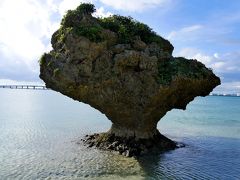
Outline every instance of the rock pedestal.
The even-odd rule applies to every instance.
[[[76,11],[69,11],[62,23],[61,28],[52,35],[52,42],[53,50],[43,55],[40,61],[40,78],[45,82],[47,87],[59,92],[73,99],[90,105],[105,114],[109,120],[113,123],[111,128],[104,136],[105,138],[99,139],[100,136],[93,136],[99,142],[109,141],[110,137],[125,139],[140,141],[150,140],[156,144],[156,139],[168,145],[170,141],[159,133],[157,129],[157,124],[162,117],[169,111],[173,109],[186,109],[187,104],[197,96],[207,96],[216,86],[220,84],[220,80],[212,71],[196,60],[189,60],[181,57],[177,58],[172,56],[173,47],[170,42],[157,35],[146,26],[131,19],[120,16],[115,16],[105,19],[100,19],[93,17],[88,13],[79,11],[79,7]],[[137,32],[129,37],[120,31],[123,26],[128,33]],[[119,24],[121,28],[116,30]],[[170,143],[172,149],[174,143]],[[144,26],[146,32],[142,30]],[[144,35],[147,31],[148,35]]]

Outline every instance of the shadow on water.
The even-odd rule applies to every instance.
[[[172,166],[167,166],[171,164],[168,163],[174,163],[174,159],[172,162],[166,162],[166,160],[168,161],[166,156],[167,154],[169,155],[173,153],[177,153],[174,151],[178,151],[180,149],[176,149],[174,150],[169,150],[164,152],[162,151],[156,152],[158,151],[151,152],[138,158],[137,159],[138,163],[145,175],[145,179],[169,179],[177,179],[178,175],[177,177],[175,173],[173,173],[175,164],[170,165]],[[180,148],[184,148],[186,147],[182,147]]]
[[[153,178],[160,175],[160,176],[164,177],[165,176],[165,172],[163,171],[161,171],[156,174],[156,171],[154,170],[158,169],[161,164],[161,159],[163,155],[162,153],[156,154],[156,153],[153,155],[145,155],[145,156],[138,159],[139,164],[142,168],[148,178]]]
[[[145,175],[145,179],[220,179],[238,179],[240,176],[240,169],[239,165],[240,159],[240,155],[239,151],[240,147],[240,139],[234,138],[205,137],[196,137],[192,138],[185,138],[184,142],[187,144],[185,147],[172,150],[165,152],[156,152],[139,157],[137,160]]]

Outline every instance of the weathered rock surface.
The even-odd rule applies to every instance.
[[[128,138],[116,136],[114,134],[104,133],[99,134],[87,135],[82,139],[81,139],[89,148],[94,147],[104,150],[116,151],[120,154],[129,157],[135,156],[136,157],[140,155],[146,154],[150,152],[152,153],[157,152],[157,153],[162,152],[168,150],[172,150],[178,147],[184,147],[184,145],[179,143],[178,144],[169,139],[162,135],[159,132],[152,137],[153,138],[145,139],[138,139],[138,140],[134,137],[130,137]]]
[[[43,79],[47,87],[52,89],[81,102],[88,104],[102,112],[112,122],[112,126],[108,133],[111,136],[139,139],[150,139],[156,136],[160,137],[157,128],[157,124],[162,117],[169,111],[173,109],[186,109],[187,104],[197,96],[207,96],[216,86],[220,84],[220,80],[212,71],[196,60],[188,60],[184,58],[174,58],[172,55],[173,47],[170,42],[162,38],[159,43],[142,41],[141,36],[132,37],[131,41],[127,43],[122,43],[119,39],[119,34],[109,29],[102,27],[101,20],[91,16],[89,13],[80,13],[75,19],[67,16],[61,28],[52,35],[52,42],[53,49],[50,53],[45,53],[41,59],[40,66],[40,78]],[[93,27],[98,27],[97,36],[93,38],[78,33],[79,29]],[[70,20],[70,25],[65,25]]]

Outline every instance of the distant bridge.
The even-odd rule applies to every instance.
[[[0,88],[13,89],[22,89],[37,90],[47,90],[49,89],[45,87],[47,86],[35,85],[0,85]]]

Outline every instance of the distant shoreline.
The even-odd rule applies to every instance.
[[[211,94],[208,96],[215,96],[228,97],[240,97],[240,95],[234,94]]]
[[[52,89],[47,89],[45,86],[41,85],[0,85],[0,89],[13,89],[11,90],[15,89],[17,90],[21,89],[34,90],[50,90]],[[209,95],[210,96],[214,96],[229,97],[240,97],[240,93],[234,94],[218,94],[214,93]]]

